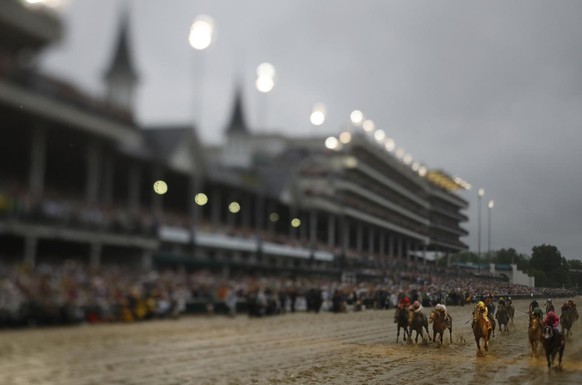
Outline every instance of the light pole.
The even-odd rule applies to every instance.
[[[267,94],[274,88],[275,84],[275,75],[276,73],[275,68],[272,64],[268,63],[262,63],[256,68],[257,78],[255,84],[257,89],[260,93]],[[258,121],[258,125],[261,126],[261,125],[266,126],[267,124],[267,102],[265,94],[264,106],[258,108],[259,117]]]
[[[203,51],[210,47],[213,41],[214,35],[214,21],[210,16],[204,15],[200,15],[196,17],[191,25],[188,40],[191,47],[197,51]],[[202,118],[203,110],[202,106],[204,98],[203,95],[204,74],[205,66],[204,60],[202,60],[200,66],[200,86],[198,92],[199,93],[198,112],[199,125],[202,126]]]
[[[492,259],[491,248],[491,220],[492,210],[494,206],[494,202],[495,201],[491,200],[488,203],[488,257]]]
[[[483,188],[478,189],[478,248],[477,255],[479,260],[480,260],[481,254],[481,200],[484,195],[485,192]]]

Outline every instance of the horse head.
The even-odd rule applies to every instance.
[[[545,326],[544,329],[544,333],[543,335],[545,340],[551,340],[553,336],[553,328],[550,326]]]

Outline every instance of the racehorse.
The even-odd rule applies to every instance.
[[[409,343],[412,339],[412,331],[416,331],[415,343],[417,343],[419,334],[424,341],[423,327],[427,333],[429,341],[430,339],[430,333],[428,327],[428,320],[425,314],[421,312],[416,312],[412,310],[408,310],[411,314],[409,320],[409,339],[410,337]]]
[[[488,321],[475,310],[473,313],[473,323],[472,327],[476,342],[478,350],[477,355],[482,357],[483,353],[481,350],[480,344],[480,340],[483,339],[484,341],[484,350],[488,352],[489,343],[492,331],[492,326],[490,322],[486,322]]]
[[[445,330],[449,328],[450,340],[450,344],[452,344],[452,318],[448,313],[445,317],[444,313],[436,310],[432,310],[429,317],[429,323],[433,323],[433,342],[437,341],[436,340],[437,333],[440,334],[440,345],[444,344],[443,343],[443,335]]]
[[[495,337],[496,323],[495,318],[494,320],[493,314],[488,314],[488,320],[490,321],[492,332],[492,337]]]
[[[541,320],[537,317],[530,317],[530,325],[528,328],[528,336],[529,342],[531,346],[532,352],[532,357],[537,357],[538,355],[539,346],[542,341],[543,328],[542,327]]]
[[[508,328],[507,328],[509,321],[509,314],[506,306],[499,306],[495,316],[499,324],[499,329],[500,333],[507,332],[508,332]]]
[[[551,366],[554,361],[556,354],[560,355],[559,356],[559,360],[558,367],[561,367],[561,363],[564,350],[565,346],[565,339],[563,334],[554,329],[550,326],[545,326],[543,334],[543,344],[547,359],[548,371],[550,370]]]
[[[515,331],[514,319],[515,311],[515,310],[514,306],[510,303],[509,302],[506,306],[507,312],[508,310],[509,319]]]
[[[396,342],[398,342],[401,327],[404,331],[403,337],[406,342],[407,336],[410,337],[409,334],[408,328],[409,324],[409,319],[408,310],[406,309],[396,308],[394,319],[394,321],[397,325],[397,337]]]
[[[568,307],[563,310],[560,317],[560,323],[563,334],[567,337],[571,335],[571,328],[573,324],[578,318],[578,314],[576,308]]]

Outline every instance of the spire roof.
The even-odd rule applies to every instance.
[[[230,122],[226,130],[226,134],[232,134],[239,133],[248,134],[249,132],[244,116],[243,104],[242,99],[242,91],[240,86],[237,86],[235,90],[235,95],[233,107]]]
[[[115,74],[121,74],[130,78],[135,82],[138,78],[133,61],[130,53],[129,28],[129,14],[128,9],[126,6],[122,13],[120,26],[118,34],[117,41],[109,68],[105,71],[105,78],[108,79]]]

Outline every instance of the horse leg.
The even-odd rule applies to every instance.
[[[450,339],[450,344],[452,344],[452,327],[453,326],[449,327]]]
[[[400,332],[400,327],[397,327],[397,334],[396,343],[398,343],[399,336]]]
[[[481,355],[480,341],[480,337],[476,336],[475,335],[475,339],[478,350],[477,355]]]

